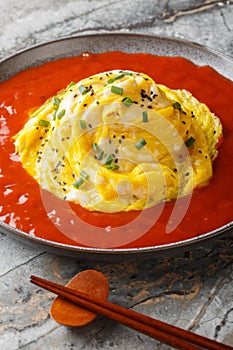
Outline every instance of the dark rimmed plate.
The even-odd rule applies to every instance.
[[[229,79],[233,80],[233,60],[215,51],[197,44],[178,39],[154,36],[135,34],[97,34],[84,36],[70,37],[32,47],[27,50],[18,53],[0,62],[0,81],[7,79],[18,72],[27,68],[39,65],[45,62],[55,60],[62,57],[69,57],[78,55],[86,51],[94,52],[94,53],[118,50],[131,53],[140,52],[145,52],[157,55],[170,56],[181,56],[186,58],[198,65],[204,65],[208,64],[221,74]],[[31,236],[0,221],[0,230],[5,233],[9,233],[16,237],[26,241],[26,242],[39,245],[43,249],[66,255],[89,258],[106,258],[114,260],[117,258],[143,256],[150,256],[156,253],[172,252],[192,246],[196,245],[200,246],[207,242],[232,231],[233,222],[197,237],[174,243],[156,246],[139,248],[121,249],[111,249],[87,248],[62,244]]]

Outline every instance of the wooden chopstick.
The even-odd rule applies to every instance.
[[[88,295],[67,287],[58,284],[33,275],[31,277],[31,282],[64,298],[76,304],[97,314],[103,315],[135,330],[145,334],[168,345],[180,350],[198,350],[202,349],[215,350],[233,350],[233,347],[226,345],[196,334],[190,332],[177,327],[155,319],[112,303]]]

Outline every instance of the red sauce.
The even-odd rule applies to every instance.
[[[232,102],[233,90],[233,83],[222,76],[208,66],[199,67],[184,58],[160,57],[147,54],[129,54],[118,52],[110,52],[99,54],[92,54],[71,58],[62,59],[20,72],[0,85],[0,133],[1,153],[0,194],[1,198],[0,213],[1,220],[32,235],[56,242],[78,246],[87,245],[97,247],[109,248],[118,246],[130,248],[152,246],[170,243],[201,235],[228,223],[232,220],[232,162],[233,156],[232,138],[233,126],[233,106]],[[223,142],[219,150],[219,155],[214,163],[214,174],[209,186],[195,191],[192,196],[188,210],[179,224],[172,233],[166,233],[166,226],[176,202],[166,203],[157,221],[153,219],[153,215],[160,210],[162,206],[157,206],[144,211],[140,220],[141,212],[136,212],[107,214],[87,211],[78,205],[68,203],[56,198],[51,194],[46,193],[47,211],[44,205],[45,200],[41,193],[39,185],[24,170],[20,162],[16,161],[14,145],[11,137],[17,133],[25,124],[30,109],[40,105],[48,98],[67,85],[72,81],[76,81],[96,73],[115,69],[125,69],[143,72],[151,76],[157,83],[161,83],[175,89],[184,88],[192,92],[195,97],[207,104],[212,111],[222,119],[224,134]],[[86,225],[76,224],[70,229],[73,218],[71,210],[76,213]],[[115,227],[120,228],[117,232],[119,243],[111,242],[111,230]],[[184,213],[186,199],[182,199],[177,202],[180,208],[178,213]],[[141,233],[134,236],[132,231],[126,223],[135,222],[134,230]],[[56,208],[56,215],[50,214],[53,218],[47,216],[48,209]],[[93,235],[86,245],[83,236]]]

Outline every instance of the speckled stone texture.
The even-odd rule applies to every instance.
[[[30,284],[29,280],[31,273],[64,284],[79,271],[92,268],[100,270],[109,278],[111,290],[108,300],[228,344],[233,345],[233,236],[217,240],[213,246],[185,251],[172,256],[157,256],[150,259],[119,262],[99,262],[56,256],[34,247],[29,247],[5,234],[0,234],[0,350],[15,350],[19,349],[36,350],[42,349],[51,350],[136,349],[149,349],[167,350],[171,348],[148,337],[101,317],[97,318],[92,324],[80,329],[68,329],[57,324],[49,317],[49,308],[54,295]],[[30,0],[1,0],[0,23],[0,59],[4,58],[30,46],[70,35],[110,32],[135,32],[178,37],[204,44],[233,57],[233,1],[154,0],[144,1],[136,0],[114,1]]]

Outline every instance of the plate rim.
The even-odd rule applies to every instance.
[[[95,255],[108,256],[134,256],[140,254],[144,255],[150,253],[159,253],[177,250],[179,248],[186,248],[191,245],[192,246],[196,243],[207,241],[208,239],[217,237],[224,233],[233,231],[233,221],[213,230],[191,238],[171,243],[151,246],[130,248],[106,248],[88,247],[65,244],[30,235],[22,230],[13,227],[0,220],[0,231],[4,233],[10,233],[29,242],[30,242],[42,245],[46,249],[51,248],[58,252],[66,251],[62,253],[75,253],[76,257],[80,253],[86,256]],[[150,38],[184,45],[191,48],[194,47],[198,50],[200,50],[206,54],[211,54],[221,59],[227,60],[231,64],[233,65],[233,57],[205,45],[192,41],[181,38],[163,35],[158,35],[138,33],[132,32],[128,33],[124,32],[112,32],[110,33],[104,33],[82,34],[67,36],[33,45],[18,51],[0,60],[0,66],[8,61],[28,52],[47,46],[61,42],[86,38],[93,38],[102,36],[107,37],[122,36],[145,38],[149,39]],[[19,70],[7,78],[2,80],[3,81],[8,79],[21,71]]]

